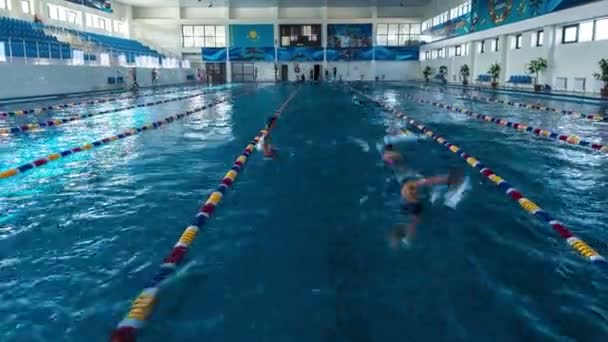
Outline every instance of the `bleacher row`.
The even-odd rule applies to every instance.
[[[69,29],[43,25],[17,19],[6,17],[0,17],[0,42],[5,42],[5,54],[14,57],[68,59],[72,58],[72,49],[68,43],[59,42],[56,37],[45,33],[45,28],[55,28],[69,33],[106,51],[116,57],[120,55],[125,55],[127,63],[134,63],[137,56],[143,56],[164,57],[156,51],[134,40]],[[90,61],[98,59],[94,54],[85,54],[85,60]]]

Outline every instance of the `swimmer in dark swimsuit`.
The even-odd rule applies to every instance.
[[[401,227],[397,228],[392,234],[390,238],[392,247],[396,247],[399,241],[408,247],[414,237],[416,232],[416,226],[420,223],[423,206],[420,200],[419,189],[445,184],[451,187],[463,183],[463,174],[461,170],[451,170],[447,176],[437,176],[419,179],[412,179],[404,181],[401,188],[401,195],[403,202],[402,207],[404,211],[410,215],[410,222],[405,228]]]
[[[270,134],[269,136],[268,134],[264,139],[263,144],[263,153],[265,158],[272,158],[272,159],[276,158],[276,149],[273,147]]]

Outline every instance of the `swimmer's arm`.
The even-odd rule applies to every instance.
[[[432,186],[444,184],[448,184],[448,177],[446,176],[434,176],[417,181],[416,184],[417,187]]]

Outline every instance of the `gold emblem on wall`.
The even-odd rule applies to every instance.
[[[488,0],[488,4],[489,12],[491,18],[494,24],[500,24],[505,21],[505,20],[511,13],[513,5],[513,0]]]

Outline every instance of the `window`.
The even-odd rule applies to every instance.
[[[594,40],[603,40],[608,39],[608,18],[603,18],[605,19],[600,19],[595,22],[595,36]]]
[[[114,23],[114,32],[117,33],[124,35],[126,35],[128,34],[127,29],[127,25],[123,22],[122,21],[114,20],[113,25]]]
[[[485,53],[485,40],[483,41],[481,41],[479,47],[479,51],[481,54]]]
[[[0,0],[0,9],[6,10],[10,10],[10,2],[7,0]]]
[[[222,25],[184,25],[182,29],[183,47],[189,48],[208,47],[226,47],[225,27]]]
[[[445,56],[445,52],[444,48],[440,48],[439,50],[438,48],[438,58],[444,58]]]
[[[85,16],[85,20],[87,28],[88,27],[95,28],[110,32],[111,31],[111,27],[109,24],[109,19],[107,18],[96,15],[90,13],[86,13]]]
[[[76,25],[82,25],[82,12],[73,10],[62,6],[58,6],[53,4],[47,4],[48,12],[50,19],[64,22]]]
[[[462,47],[461,45],[457,45],[456,47],[455,45],[455,56],[461,56],[462,54]]]
[[[515,42],[515,49],[521,49],[523,41],[523,36],[522,34],[518,34],[516,37]]]
[[[22,0],[21,3],[21,8],[23,13],[29,14],[33,14],[33,10],[31,5],[31,1],[29,0]]]
[[[431,53],[431,59],[436,59],[437,57],[437,50],[432,50]]]
[[[580,23],[579,28],[579,35],[578,40],[579,42],[583,42],[592,41],[593,39],[594,24],[593,20],[588,22]]]
[[[563,44],[574,43],[578,42],[578,33],[579,25],[577,24],[573,24],[575,25],[564,26],[562,30],[562,42]]]
[[[531,45],[531,47],[539,47],[543,46],[544,35],[544,31],[540,30],[532,34]]]
[[[496,51],[495,52],[499,51],[500,41],[499,43],[499,38],[495,38],[492,42],[492,51]]]
[[[416,43],[420,40],[420,24],[378,24],[377,31],[377,37],[376,41],[378,46],[404,46]]]

